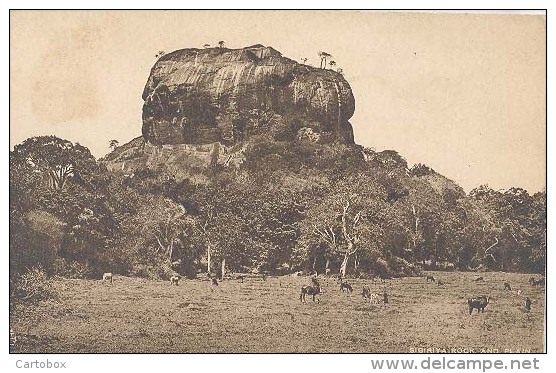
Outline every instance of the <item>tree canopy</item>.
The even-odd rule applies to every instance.
[[[362,276],[394,276],[414,274],[424,268],[472,270],[483,269],[544,273],[546,253],[546,192],[531,194],[519,187],[497,192],[484,184],[467,195],[455,184],[425,165],[418,164],[409,169],[404,158],[394,151],[379,152],[354,145],[322,144],[303,137],[280,141],[260,135],[244,145],[245,162],[236,166],[218,163],[218,153],[210,155],[216,160],[204,169],[183,164],[191,169],[179,177],[163,166],[144,166],[129,174],[107,170],[105,160],[97,161],[85,146],[52,136],[33,137],[14,147],[10,155],[10,258],[12,271],[19,272],[39,263],[51,273],[80,277],[96,276],[105,271],[165,279],[175,272],[192,277],[200,272],[255,271],[279,274],[302,270]],[[269,119],[255,112],[252,118],[238,118],[251,126]]]

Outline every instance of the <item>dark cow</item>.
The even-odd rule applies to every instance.
[[[471,315],[473,310],[473,309],[477,309],[478,312],[484,313],[484,311],[485,307],[489,304],[490,298],[489,296],[478,296],[480,297],[476,297],[468,299],[469,314]]]
[[[349,283],[345,282],[343,282],[340,284],[340,288],[342,292],[353,292],[353,288],[352,287]]]
[[[525,308],[527,312],[530,312],[531,310],[531,306],[532,302],[528,296],[525,300]]]
[[[426,278],[426,282],[428,283],[430,281],[434,282],[436,281],[435,277],[431,275],[427,275]]]
[[[317,303],[320,303],[320,299],[317,299],[316,300],[316,296],[320,294],[320,284],[316,278],[312,278],[313,286],[302,286],[300,296],[300,301],[305,302],[305,296],[310,294],[313,298],[313,302],[317,300]]]
[[[369,286],[363,286],[362,290],[362,294],[363,298],[368,299],[370,298],[371,294],[371,290]]]
[[[544,286],[545,282],[545,278],[543,277],[542,277],[539,279],[538,280],[533,277],[531,277],[529,281],[530,282],[532,286]]]

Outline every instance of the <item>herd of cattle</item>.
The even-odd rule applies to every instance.
[[[320,303],[321,286],[316,274],[311,277],[312,284],[302,286],[299,298],[304,303],[306,295],[312,296],[314,302]],[[371,292],[371,288],[367,285],[363,285],[361,294],[364,299],[376,304],[381,302],[385,304],[389,304],[389,295],[385,289],[381,294]],[[467,300],[469,315],[476,309],[478,313],[483,313],[492,298],[488,296],[483,295],[470,298]],[[338,277],[340,284],[340,291],[348,293],[353,293],[353,286],[341,277]],[[545,277],[537,278],[531,277],[528,282],[534,287],[545,285]],[[425,279],[426,283],[435,283],[439,286],[445,285],[445,283],[432,275],[426,275]],[[177,286],[182,277],[176,274],[170,277],[170,284]],[[111,284],[115,279],[113,273],[103,273],[103,281],[109,281]],[[527,312],[531,311],[532,300],[526,296],[524,308]],[[207,277],[213,286],[218,286],[218,279],[207,273]],[[507,280],[503,284],[505,291],[512,291],[511,285]],[[243,283],[245,279],[244,275],[239,275],[234,278]],[[475,282],[481,282],[486,281],[482,275],[474,279]],[[265,281],[267,277],[264,273],[261,278]],[[519,296],[522,290],[517,290],[516,292]],[[298,272],[293,275],[300,275]]]
[[[484,310],[487,306],[492,298],[489,296],[485,296],[483,295],[470,298],[467,300],[469,313],[471,315],[474,309],[476,309],[478,313],[484,313]],[[543,277],[537,279],[534,277],[529,278],[529,282],[533,287],[545,285],[545,278]],[[440,280],[431,275],[426,275],[426,281],[435,282],[440,286],[445,284]],[[531,311],[532,300],[527,296],[524,301],[524,308],[527,312]],[[512,288],[510,282],[504,280],[503,285],[505,291],[512,291]],[[479,276],[474,279],[475,282],[481,282],[485,281],[484,276]],[[516,294],[521,295],[522,291],[517,289]]]

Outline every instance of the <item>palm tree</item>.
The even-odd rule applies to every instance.
[[[225,41],[220,41],[218,42],[219,48],[224,48],[225,44]]]
[[[332,57],[332,55],[326,52],[322,51],[321,50],[318,54],[321,60],[321,63],[320,68],[322,69],[326,67],[326,62],[327,58]]]

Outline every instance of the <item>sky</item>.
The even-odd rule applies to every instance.
[[[356,104],[355,114],[351,119],[357,143],[379,151],[389,149],[397,150],[411,164],[424,163],[461,185],[467,192],[484,183],[497,190],[520,186],[532,193],[546,189],[546,17],[542,15],[344,11],[10,11],[10,148],[31,136],[55,135],[87,146],[97,158],[109,152],[108,142],[115,138],[122,144],[141,134],[141,95],[157,52],[216,44],[223,39],[229,48],[239,48],[259,43],[275,48],[285,56],[298,61],[305,57],[308,63],[319,66],[318,51],[325,51],[331,54],[352,88]]]

